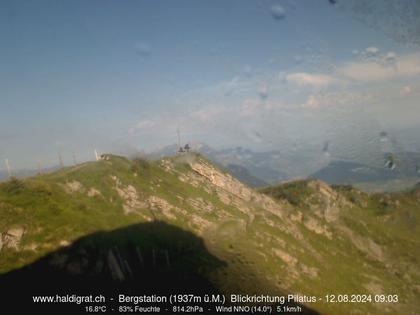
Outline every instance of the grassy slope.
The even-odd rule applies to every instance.
[[[398,294],[401,301],[407,304],[399,309],[400,313],[415,314],[420,308],[420,303],[416,297],[419,293],[420,273],[419,265],[420,261],[420,230],[417,225],[420,218],[420,191],[390,194],[365,194],[351,187],[339,186],[334,188],[341,195],[352,202],[352,206],[342,209],[339,221],[331,223],[324,222],[334,233],[333,239],[329,240],[313,237],[313,233],[306,233],[307,238],[324,260],[320,275],[321,281],[315,281],[309,286],[314,294],[318,292],[333,293],[370,293],[360,284],[380,283],[381,288],[377,293]],[[278,199],[286,199],[303,212],[310,213],[312,209],[306,200],[317,193],[312,187],[308,187],[308,181],[303,180],[274,187],[265,188],[261,191]],[[357,237],[346,237],[340,232],[340,226],[344,226],[352,230],[356,235],[373,241],[383,248],[384,254],[383,262],[376,260],[357,248],[351,240]],[[329,311],[337,307],[335,311],[344,314],[351,309],[351,305],[333,305]],[[378,305],[378,310],[386,308],[386,304]],[[307,288],[307,283],[301,283],[302,289]],[[309,257],[301,256],[303,261]]]
[[[333,233],[331,238],[315,233],[299,223],[293,223],[301,239],[292,235],[288,229],[289,222],[267,211],[258,203],[247,202],[252,211],[252,220],[235,206],[222,202],[211,186],[203,182],[197,185],[179,179],[179,174],[191,174],[191,169],[186,163],[173,163],[173,169],[168,171],[162,162],[133,162],[114,156],[108,161],[91,162],[63,169],[54,173],[36,176],[22,181],[10,181],[0,184],[0,232],[6,231],[12,227],[25,227],[25,233],[20,245],[22,250],[3,249],[0,264],[0,273],[31,263],[36,259],[81,236],[101,230],[110,230],[151,219],[151,209],[139,207],[137,213],[123,214],[123,201],[115,188],[115,180],[110,176],[117,176],[123,186],[132,185],[138,193],[140,201],[156,196],[185,211],[170,218],[160,211],[152,212],[155,217],[203,236],[210,251],[223,260],[228,262],[228,266],[209,276],[226,292],[237,286],[238,277],[243,280],[243,292],[256,292],[262,288],[268,293],[295,292],[320,295],[331,293],[369,293],[365,286],[370,283],[379,284],[382,293],[399,294],[403,302],[397,310],[412,314],[420,308],[415,299],[416,290],[414,284],[419,283],[420,239],[419,230],[415,223],[419,218],[419,197],[413,193],[393,195],[366,195],[352,189],[336,188],[342,197],[351,201],[351,207],[341,209],[339,222],[319,221]],[[286,198],[291,204],[283,207],[289,216],[299,211],[306,217],[313,217],[312,209],[303,201],[317,193],[303,182],[297,182],[262,191],[282,201]],[[355,308],[364,313],[389,309],[390,314],[395,311],[392,306],[365,304],[332,304],[318,303],[315,308],[325,313],[344,314]],[[369,239],[384,248],[385,256],[384,261],[378,261],[356,247],[352,239],[341,232],[338,226],[345,226],[363,239]],[[185,200],[189,198],[200,198],[213,205],[215,211],[199,211]],[[72,193],[65,192],[65,184],[74,181],[81,182],[83,189]],[[213,224],[203,231],[197,222],[192,221],[193,216],[197,216]],[[100,191],[102,195],[89,197],[86,192],[92,187]],[[287,253],[293,259],[279,258],[274,249]],[[199,157],[201,162],[208,163],[205,159]]]

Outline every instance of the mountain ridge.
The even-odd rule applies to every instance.
[[[420,154],[416,152],[383,152],[383,161],[377,161],[376,165],[369,165],[359,162],[339,159],[335,160],[321,152],[311,151],[307,154],[298,153],[293,150],[274,150],[262,152],[255,152],[247,148],[239,147],[216,149],[202,143],[191,143],[191,149],[206,156],[213,162],[228,170],[244,183],[254,188],[259,188],[300,178],[319,179],[333,185],[342,184],[340,185],[352,184],[363,190],[372,192],[376,191],[380,192],[404,190],[409,189],[415,182],[420,180]],[[163,147],[147,155],[150,159],[158,159],[164,156],[177,155],[177,145]],[[392,169],[385,165],[389,159],[395,160]]]

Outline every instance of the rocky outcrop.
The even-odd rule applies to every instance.
[[[67,193],[71,194],[77,192],[84,192],[84,190],[85,190],[83,186],[79,181],[74,180],[72,181],[66,182],[66,183],[62,185],[62,186],[66,192]]]
[[[201,159],[197,159],[189,165],[195,174],[189,174],[193,181],[200,181],[208,184],[212,187],[216,189],[216,194],[223,203],[227,205],[232,205],[243,211],[245,213],[249,212],[249,205],[256,205],[278,216],[283,216],[283,210],[280,203],[275,201],[271,198],[248,187],[227,173],[226,174],[209,163]]]
[[[336,191],[327,184],[321,181],[317,180],[312,180],[307,183],[308,188],[313,192],[310,196],[305,199],[305,203],[309,208],[313,209],[315,214],[321,218],[325,219],[329,223],[336,221],[339,217],[340,211],[346,208],[352,207],[352,203],[347,200],[343,195]]]
[[[90,197],[102,196],[101,192],[95,188],[93,187],[91,187],[87,192],[87,196]]]
[[[111,178],[115,183],[115,187],[114,187],[117,192],[119,196],[123,201],[123,209],[125,214],[133,213],[142,208],[146,208],[147,204],[140,200],[139,196],[135,187],[131,185],[123,185],[119,178],[115,176],[111,176]]]
[[[190,166],[192,170],[201,176],[207,179],[211,184],[215,186],[223,189],[229,192],[234,195],[239,197],[245,201],[250,201],[253,191],[228,174],[223,173],[215,168],[211,165],[203,161],[199,160],[194,162]]]
[[[9,229],[5,232],[0,235],[0,251],[3,249],[7,248],[17,250],[21,249],[20,248],[20,243],[25,231],[23,227],[15,227]]]
[[[370,258],[381,262],[385,261],[385,254],[382,247],[370,238],[359,235],[349,228],[343,225],[337,225],[337,229],[341,231],[353,244],[358,250],[364,253],[370,257]]]

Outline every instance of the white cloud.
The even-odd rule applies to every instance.
[[[367,49],[366,47],[366,52],[370,53],[371,54],[375,54],[379,53],[379,49],[376,47],[368,47]]]
[[[136,125],[129,129],[129,133],[134,133],[137,131],[150,129],[156,126],[156,122],[155,121],[147,120],[141,120],[143,121],[139,121]]]
[[[393,67],[385,67],[377,63],[373,62],[353,62],[345,65],[338,69],[338,73],[343,76],[350,79],[358,81],[372,81],[385,80],[394,77],[396,74],[396,69]]]
[[[374,61],[354,62],[348,63],[338,68],[337,73],[346,78],[357,81],[365,82],[369,82],[389,80],[401,78],[408,78],[420,75],[420,54],[419,53],[415,54],[404,55],[396,58],[395,64],[390,65],[382,64]],[[390,55],[394,58],[396,56]]]
[[[210,123],[214,120],[218,119],[218,117],[224,114],[226,110],[225,108],[221,107],[207,107],[209,108],[205,108],[194,111],[187,115],[187,119],[191,119],[195,122],[200,123]]]
[[[302,104],[302,107],[307,108],[315,109],[327,107],[332,106],[337,106],[353,104],[366,104],[372,100],[372,96],[369,94],[357,92],[333,92],[329,93],[321,93],[313,94],[309,95],[305,103]]]
[[[320,107],[320,103],[319,99],[315,98],[317,97],[313,95],[310,95],[306,102],[302,105],[303,107],[308,108],[318,108]]]
[[[226,114],[228,110],[226,107],[214,105],[191,111],[181,111],[177,113],[168,114],[151,117],[150,119],[142,120],[137,123],[128,130],[129,134],[134,134],[138,133],[150,135],[151,134],[154,136],[168,134],[180,127],[186,132],[199,131],[205,131],[209,132],[218,128],[220,122]],[[228,114],[232,117],[232,112]]]
[[[287,74],[285,78],[287,82],[295,84],[300,87],[308,87],[316,89],[326,88],[339,83],[341,84],[355,82],[380,82],[388,80],[413,78],[420,75],[420,53],[415,53],[398,56],[396,53],[391,51],[383,54],[378,55],[379,51],[376,47],[368,47],[365,51],[377,55],[377,58],[364,59],[357,61],[345,63],[337,66],[335,71],[328,73],[319,73],[297,72]]]
[[[286,76],[286,80],[295,84],[299,86],[307,86],[315,88],[321,88],[326,87],[336,82],[335,78],[329,75],[321,74],[314,74],[303,72],[300,72],[296,73],[292,73]]]

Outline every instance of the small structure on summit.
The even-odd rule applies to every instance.
[[[177,131],[178,145],[178,149],[177,153],[180,154],[184,153],[189,152],[191,148],[189,144],[188,143],[183,146],[181,144],[181,139],[180,130],[178,126]]]
[[[99,156],[99,160],[102,160],[109,161],[111,157],[109,154],[102,154]]]
[[[178,153],[188,153],[191,149],[190,145],[188,143],[183,146],[179,146]]]

